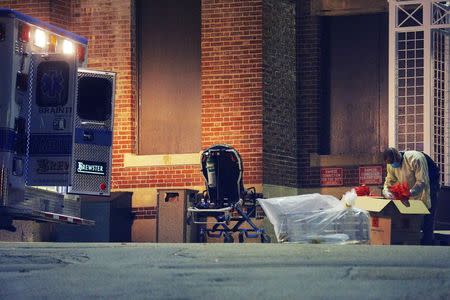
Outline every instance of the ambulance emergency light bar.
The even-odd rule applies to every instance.
[[[9,9],[0,8],[0,17],[6,17],[15,18],[19,22],[18,26],[17,41],[24,43],[31,43],[41,51],[49,53],[61,53],[69,55],[72,55],[76,53],[79,63],[82,64],[86,61],[86,48],[89,41],[85,38],[65,30],[53,25],[13,10]],[[0,40],[7,39],[6,35],[5,26],[0,23]]]

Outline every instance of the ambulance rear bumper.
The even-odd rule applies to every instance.
[[[47,222],[65,224],[67,224],[93,226],[95,225],[95,221],[72,216],[43,211],[42,211],[19,207],[4,206],[0,206],[0,218],[7,217],[11,217],[16,220],[29,220],[41,222]]]

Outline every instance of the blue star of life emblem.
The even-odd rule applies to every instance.
[[[43,75],[41,81],[41,90],[43,95],[49,98],[54,98],[61,99],[64,86],[64,79],[61,71],[59,70],[47,70]]]

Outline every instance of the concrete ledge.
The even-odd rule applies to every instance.
[[[327,167],[348,166],[371,165],[375,165],[384,164],[381,153],[379,154],[353,154],[331,155],[320,155],[316,153],[310,153],[310,167]]]
[[[384,0],[347,0],[343,1],[327,0],[315,0],[311,2],[311,15],[316,16],[343,16],[359,14],[368,14],[384,12],[388,12],[388,2]]]
[[[263,184],[262,189],[264,198],[271,198],[276,197],[291,196],[296,195],[298,194],[298,190],[297,188],[282,186],[266,184]]]
[[[124,154],[124,167],[135,167],[158,166],[162,166],[185,165],[200,165],[200,153],[189,153],[185,154],[174,154],[152,155],[146,155]]]

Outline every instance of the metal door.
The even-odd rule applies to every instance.
[[[70,193],[96,195],[109,195],[111,187],[112,151],[113,111],[114,101],[115,73],[89,70],[83,69],[79,69],[78,73],[77,88],[77,98],[75,102],[74,127],[72,158],[72,172]]]
[[[29,89],[26,120],[27,124],[27,136],[26,181],[27,185],[40,186],[62,186],[68,184],[70,173],[70,161],[72,142],[72,120],[76,81],[76,61],[74,57],[60,54],[43,55],[34,53],[31,58],[29,73]]]

